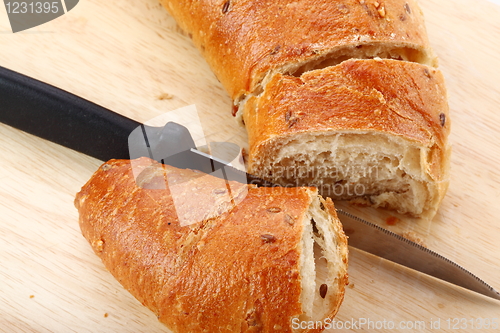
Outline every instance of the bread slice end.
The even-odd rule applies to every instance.
[[[446,156],[449,150],[434,152],[432,147],[425,147],[421,144],[398,136],[382,133],[357,131],[340,131],[333,133],[305,133],[295,135],[288,140],[284,138],[274,141],[269,139],[259,151],[267,153],[256,154],[249,167],[249,172],[284,186],[306,186],[317,187],[322,195],[337,200],[355,200],[358,204],[395,210],[400,213],[418,217],[429,217],[435,213],[446,190],[448,182],[447,175]]]
[[[348,283],[347,267],[348,263],[348,253],[347,240],[331,199],[324,199],[316,194],[312,199],[308,212],[303,218],[304,232],[302,240],[303,249],[301,259],[302,263],[301,270],[302,289],[301,300],[303,313],[296,319],[295,323],[321,322],[326,324],[326,319],[332,319],[338,311],[344,297],[345,287]],[[297,332],[304,332],[301,328],[293,330]],[[294,325],[305,327],[306,325]]]

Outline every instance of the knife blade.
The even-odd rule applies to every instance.
[[[0,122],[34,135],[104,161],[111,159],[129,159],[129,135],[136,129],[145,125],[60,89],[16,72],[0,67]],[[343,210],[337,209],[339,217],[349,238],[349,245],[404,266],[448,282],[496,299],[500,300],[500,293],[491,286],[461,266],[433,251],[377,225],[359,218]],[[248,184],[254,184],[258,186],[277,186],[269,182],[230,166],[225,162],[197,150],[189,138],[161,128],[149,128],[147,130],[162,141],[170,140],[169,144],[174,146],[182,141],[183,151],[161,161],[173,166],[194,168],[209,173],[221,169],[226,180],[237,180],[246,179]]]
[[[362,219],[340,209],[336,209],[342,223],[346,234],[348,237],[349,245],[359,249],[428,275],[493,298],[500,301],[500,293],[484,281],[472,273],[461,266],[439,254],[417,243],[368,221]]]

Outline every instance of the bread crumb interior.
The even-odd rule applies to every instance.
[[[433,201],[437,199],[432,196],[435,191],[431,187],[433,183],[423,168],[430,152],[421,148],[402,138],[379,133],[349,132],[304,134],[296,135],[288,140],[282,140],[276,144],[271,143],[265,155],[255,161],[255,172],[265,178],[270,179],[284,186],[313,186],[318,188],[321,195],[337,200],[364,199],[367,205],[378,207],[395,208],[402,214],[408,213],[417,216],[432,207]]]
[[[338,281],[337,280],[343,264],[338,253],[338,246],[331,216],[324,209],[319,196],[315,196],[312,201],[308,211],[303,220],[304,230],[302,241],[303,250],[301,256],[302,265],[301,271],[302,289],[301,300],[303,312],[299,319],[302,321],[318,321],[324,319],[327,314],[331,311],[331,307],[337,298],[339,293]],[[326,293],[322,295],[320,291],[322,285],[326,285]],[[318,270],[318,266],[327,268]]]

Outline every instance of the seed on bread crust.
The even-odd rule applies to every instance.
[[[260,236],[262,241],[265,243],[274,243],[276,240],[275,236],[269,234],[265,234]]]
[[[280,51],[281,47],[282,46],[278,44],[274,49],[270,51],[270,55],[274,55],[278,53]]]
[[[440,123],[443,128],[446,124],[446,115],[443,113],[442,112],[439,116],[440,120]]]
[[[225,14],[229,11],[230,4],[230,0],[227,0],[224,4],[222,8],[222,13]]]
[[[294,225],[295,223],[295,219],[291,216],[289,214],[285,214],[284,219],[286,223],[290,225]]]
[[[217,189],[213,190],[213,193],[217,195],[225,194],[227,190],[225,189],[220,188],[222,189]]]
[[[404,7],[408,14],[411,14],[412,12],[411,8],[407,2],[404,6]]]

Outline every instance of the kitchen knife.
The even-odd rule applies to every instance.
[[[245,174],[238,170],[227,166],[223,161],[215,158],[209,158],[197,150],[191,136],[184,127],[177,124],[167,124],[164,128],[159,128],[147,126],[58,88],[0,66],[0,122],[34,135],[104,161],[112,159],[129,159],[129,148],[138,151],[151,152],[152,149],[139,149],[142,147],[129,147],[129,136],[137,127],[142,127],[144,134],[147,130],[151,142],[162,142],[163,150],[171,151],[170,156],[163,159],[164,163],[180,168],[194,168],[209,174],[216,170],[224,169],[228,180],[240,181],[246,177],[247,182],[261,186],[273,185],[249,174]],[[144,137],[142,144],[146,144],[150,148],[148,138]],[[138,139],[131,145],[141,145]],[[146,153],[142,155],[153,158]]]
[[[375,224],[362,219],[342,210],[337,209],[338,214],[342,223],[350,245],[359,249],[402,265],[434,277],[496,299],[500,301],[500,293],[491,286],[461,266],[437,253],[424,247],[419,244],[381,227]]]
[[[129,135],[140,126],[146,134],[144,125],[60,89],[4,68],[0,67],[0,122],[102,160],[129,158]],[[418,271],[487,296],[500,300],[500,293],[478,277],[452,261],[414,242],[374,224],[338,209],[339,217],[349,238],[349,245]],[[236,180],[247,179],[248,183],[264,186],[275,186],[273,184],[229,166],[225,162],[207,155],[197,150],[189,133],[181,126],[171,123],[162,128],[148,128],[149,138],[145,134],[143,143],[147,146],[146,152],[151,151],[150,141],[155,141],[171,147],[175,151],[160,162],[183,168],[187,167],[196,169],[209,173],[221,169],[226,180]]]

